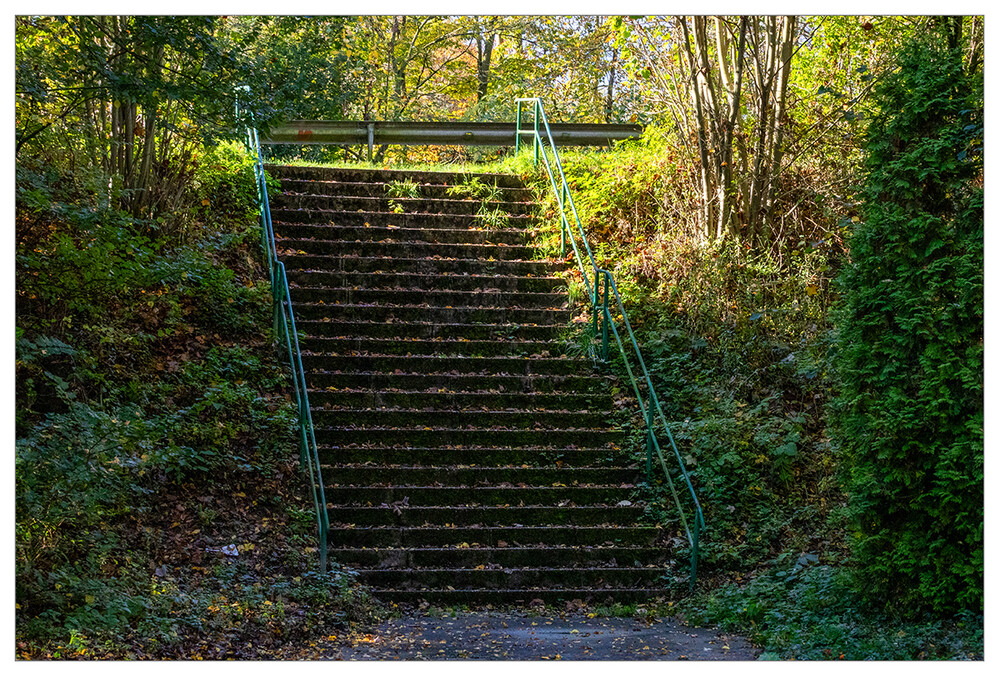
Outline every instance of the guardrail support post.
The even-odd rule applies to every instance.
[[[697,562],[699,555],[700,520],[695,516],[692,543],[691,565],[690,586],[691,593],[694,591],[697,579]]]
[[[522,107],[522,103],[519,99],[516,103],[516,118],[515,141],[515,155],[519,154],[521,130]]]
[[[560,196],[560,210],[561,214],[560,219],[560,244],[561,256],[565,258],[566,252],[566,231],[568,227],[568,219],[565,210],[565,206],[567,199],[567,186],[563,183]]]
[[[370,122],[367,126],[368,155],[368,161],[373,162],[374,134],[374,124]]]
[[[652,477],[652,464],[654,451],[653,428],[653,422],[651,401],[647,408],[646,427],[647,425],[646,446],[646,481],[651,485]]]
[[[534,128],[534,160],[536,165],[540,159],[540,145],[541,141],[539,124],[540,116],[540,100],[535,102],[534,111],[533,130]]]
[[[610,283],[609,274],[605,270],[604,275],[604,293],[602,313],[603,313],[602,322],[602,348],[601,353],[603,361],[607,361],[609,354],[609,324],[611,320],[609,310],[609,299]]]

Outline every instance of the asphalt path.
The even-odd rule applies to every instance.
[[[522,661],[547,660],[603,660],[614,661],[637,660],[754,660],[759,652],[742,638],[687,626],[672,617],[652,620],[610,617],[591,617],[584,612],[554,616],[492,612],[473,612],[444,617],[416,614],[386,621],[371,634],[353,636],[340,643],[326,658],[338,660],[499,660]]]

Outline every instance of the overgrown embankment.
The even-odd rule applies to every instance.
[[[835,309],[841,302],[851,236],[891,193],[868,192],[865,206],[862,176],[841,194],[829,194],[805,167],[788,175],[779,234],[767,241],[736,237],[710,242],[697,235],[691,175],[666,135],[648,128],[643,139],[608,152],[563,153],[563,163],[597,263],[615,274],[683,459],[704,507],[708,530],[702,542],[702,592],[680,604],[689,619],[749,633],[773,658],[850,659],[982,658],[983,623],[976,601],[982,570],[973,554],[940,578],[927,557],[898,566],[879,523],[884,518],[930,525],[906,536],[905,553],[975,551],[981,513],[954,530],[952,511],[974,516],[979,501],[962,487],[980,487],[979,389],[978,333],[962,337],[956,329],[920,330],[920,320],[893,322],[891,307],[859,289],[863,320],[871,306],[884,310],[881,335],[859,327],[850,347],[857,359],[865,341],[883,341],[894,363],[913,363],[913,374],[885,384],[892,392],[911,391],[918,382],[947,381],[931,395],[924,385],[913,405],[944,417],[953,434],[932,442],[972,451],[968,467],[960,472],[916,448],[919,427],[878,418],[908,449],[888,468],[863,447],[863,411],[853,411],[849,453],[843,453],[843,429],[832,414],[854,404],[843,397],[843,363]],[[980,286],[979,184],[965,159],[979,151],[973,85],[961,83],[960,94],[939,117],[949,125],[941,131],[920,127],[922,145],[901,153],[896,132],[885,141],[899,153],[890,178],[916,194],[905,202],[934,212],[909,216],[928,227],[894,230],[906,217],[879,226],[875,241],[904,253],[890,262],[896,279],[881,279],[897,297],[915,293],[903,312],[959,320],[971,331],[981,319]],[[897,470],[945,501],[934,505],[914,498],[866,512],[876,502],[877,484],[858,482],[855,468],[862,461],[867,476]],[[915,264],[912,274],[900,270],[920,259],[954,277],[911,286],[896,280],[926,277]],[[920,197],[915,175],[940,177],[940,200]],[[849,386],[875,401],[879,383],[866,376]],[[953,351],[966,351],[973,361],[960,371],[949,366]],[[660,522],[672,525],[671,501],[664,498]],[[951,396],[960,377],[972,386],[960,396]],[[927,92],[927,111],[941,99]],[[547,214],[556,219],[557,205],[550,198]],[[576,272],[576,297],[586,295]],[[944,298],[958,305],[937,311]],[[905,588],[906,605],[893,604]],[[949,72],[947,87],[961,79]],[[921,167],[931,155],[938,166]],[[923,260],[915,247],[928,246]]]
[[[297,461],[290,383],[271,340],[271,293],[259,261],[252,165],[238,145],[222,145],[202,156],[188,198],[198,207],[169,220],[138,220],[113,208],[106,181],[79,173],[53,171],[23,160],[17,174],[17,298],[16,591],[17,655],[22,658],[255,658],[279,655],[292,642],[341,626],[359,613],[364,601],[346,573],[316,574],[315,517]]]

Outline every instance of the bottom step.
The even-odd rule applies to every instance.
[[[665,591],[646,588],[584,588],[544,589],[494,589],[472,588],[465,589],[433,588],[414,590],[388,589],[376,589],[371,591],[375,597],[384,601],[400,603],[418,603],[422,601],[448,606],[512,603],[521,603],[528,604],[539,600],[547,604],[574,601],[580,601],[589,605],[619,603],[644,603],[665,595]]]

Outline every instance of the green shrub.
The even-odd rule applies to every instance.
[[[745,635],[763,650],[761,660],[851,660],[982,659],[984,651],[984,619],[982,615],[966,612],[947,617],[923,617],[908,621],[891,612],[870,612],[866,610],[862,593],[858,593],[853,575],[837,561],[824,561],[813,554],[789,554],[779,557],[774,568],[757,575],[741,585],[730,584],[687,599],[680,604],[688,621],[697,625],[708,624]]]
[[[196,214],[209,225],[224,223],[228,226],[253,222],[258,213],[256,182],[254,172],[254,159],[242,143],[234,141],[223,141],[205,151],[198,161],[190,190],[196,203]]]
[[[983,581],[983,298],[984,232],[981,146],[983,93],[981,77],[963,72],[960,55],[928,40],[909,45],[900,53],[898,69],[884,80],[876,92],[881,111],[869,129],[865,219],[857,225],[850,243],[852,261],[838,280],[844,299],[838,315],[839,341],[838,370],[843,389],[837,401],[837,434],[843,455],[852,512],[856,561],[864,573],[856,578],[873,601],[916,610],[981,609]]]

